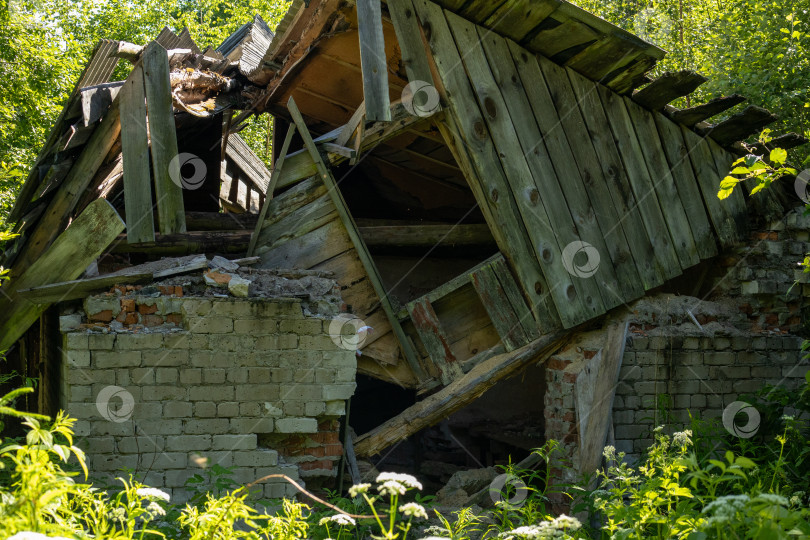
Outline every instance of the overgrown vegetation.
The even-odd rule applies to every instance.
[[[810,538],[810,425],[810,372],[805,387],[795,390],[771,386],[748,398],[761,412],[764,422],[754,438],[738,438],[712,424],[695,420],[691,429],[667,435],[663,426],[654,430],[655,441],[639,465],[630,465],[611,447],[605,448],[606,470],[597,472],[596,490],[566,485],[573,511],[591,518],[586,522],[564,515],[553,516],[550,498],[560,493],[545,481],[549,470],[528,471],[507,467],[505,473],[522,478],[528,486],[528,497],[512,505],[514,490],[495,495],[496,507],[487,512],[464,508],[446,516],[425,507],[429,499],[417,495],[422,487],[416,478],[405,474],[383,473],[371,482],[350,487],[347,498],[333,493],[332,504],[341,511],[326,510],[295,501],[249,501],[247,487],[197,497],[185,506],[173,505],[168,494],[125,478],[117,489],[101,489],[85,483],[84,453],[73,444],[72,420],[62,413],[52,422],[43,417],[15,411],[9,403],[31,389],[20,389],[0,399],[0,413],[24,418],[29,431],[24,441],[7,442],[0,450],[0,539],[29,540],[51,538],[155,539],[159,538],[218,539],[375,538],[387,540],[407,540],[408,536],[460,540],[488,538],[520,539],[559,538],[663,539],[754,538],[761,539]],[[558,446],[553,441],[537,451],[547,465],[554,459]],[[784,416],[786,406],[796,415]],[[425,527],[429,515],[435,524]],[[213,484],[228,484],[211,477]]]

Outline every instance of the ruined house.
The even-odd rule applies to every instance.
[[[755,105],[716,123],[711,119],[746,100],[737,94],[679,110],[668,103],[690,93],[706,80],[692,71],[648,76],[664,51],[562,0],[504,2],[439,0],[296,0],[273,33],[258,15],[216,48],[200,49],[187,34],[166,30],[145,46],[106,40],[99,43],[17,199],[12,216],[19,236],[3,254],[12,279],[2,287],[0,322],[9,367],[40,378],[35,408],[49,414],[62,407],[79,420],[76,430],[95,474],[116,476],[124,468],[182,498],[185,481],[207,463],[230,467],[240,483],[273,473],[328,486],[344,469],[357,481],[361,466],[409,470],[438,487],[456,470],[521,459],[549,438],[560,439],[577,472],[597,468],[606,441],[630,453],[642,451],[654,424],[686,422],[690,412],[718,418],[743,393],[769,382],[797,381],[807,369],[798,355],[809,285],[793,286],[792,264],[806,251],[810,222],[792,209],[802,201],[773,190],[751,198],[742,185],[721,202],[717,185],[747,148],[740,143],[775,119]],[[272,117],[272,168],[268,168],[238,134],[255,113]],[[277,477],[259,487],[266,498],[293,494],[296,490]],[[108,81],[121,58],[133,65],[126,81]],[[772,144],[789,148],[805,141],[787,134]]]

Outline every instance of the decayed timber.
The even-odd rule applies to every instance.
[[[705,77],[691,70],[683,70],[675,72],[666,72],[646,86],[634,93],[632,99],[644,107],[653,111],[661,109],[667,104],[676,99],[690,94],[701,85],[707,81]]]
[[[727,146],[737,141],[746,139],[751,135],[758,132],[763,128],[777,119],[775,115],[763,108],[751,105],[737,114],[709,129],[706,134],[722,146]]]
[[[462,377],[439,391],[407,409],[402,413],[355,440],[355,452],[360,457],[373,456],[395,443],[404,439],[424,428],[434,425],[454,412],[475,400],[500,380],[513,374],[531,363],[542,363],[565,343],[565,332],[557,332],[536,340],[517,350],[492,357],[478,364]]]
[[[89,126],[100,120],[111,105],[124,83],[122,80],[117,82],[103,83],[95,86],[83,88],[80,91],[81,95],[80,99],[82,112],[82,120],[85,126]]]
[[[425,297],[408,304],[410,318],[429,357],[438,368],[442,384],[447,385],[462,375],[461,367],[450,348],[450,341],[440,322],[430,302]]]
[[[575,394],[580,443],[580,472],[590,473],[598,469],[600,465],[613,409],[613,402],[624,352],[628,328],[628,320],[610,322],[605,330],[606,338],[602,348],[580,373],[575,383]]]
[[[774,138],[767,143],[756,143],[750,146],[755,153],[768,156],[771,150],[777,148],[785,149],[785,150],[801,146],[807,143],[808,139],[796,133],[789,133]]]
[[[184,233],[166,234],[157,234],[152,241],[144,242],[130,243],[126,236],[121,236],[110,251],[114,253],[145,253],[176,256],[197,253],[215,253],[242,254],[246,253],[250,240],[252,230],[219,231],[193,231]]]
[[[734,95],[715,98],[706,103],[692,107],[671,112],[670,117],[675,121],[688,127],[692,127],[696,124],[723,112],[747,100],[742,95],[734,94]]]
[[[414,224],[392,225],[364,225],[360,224],[359,231],[368,247],[423,248],[427,249],[439,246],[470,247],[483,251],[495,251],[496,247],[488,226],[484,224],[438,224],[424,225]]]
[[[36,260],[21,276],[5,284],[2,288],[5,296],[8,300],[5,307],[0,314],[0,350],[7,350],[35,322],[46,308],[46,304],[37,304],[21,299],[18,295],[18,291],[57,282],[76,279],[109,245],[124,228],[124,224],[110,203],[102,199],[98,199],[89,205],[53,243],[43,255]]]
[[[358,0],[356,5],[358,22],[358,28],[365,109],[365,114],[368,121],[390,121],[391,117],[388,84],[388,71],[383,32],[380,0]]]
[[[182,233],[186,231],[182,188],[173,178],[180,178],[180,163],[176,158],[179,152],[172,104],[169,67],[165,49],[153,41],[146,46],[142,57],[152,163],[160,234]]]
[[[255,228],[258,218],[257,214],[242,214],[226,213],[204,212],[186,212],[186,223],[188,231],[218,231],[241,230],[251,230]]]
[[[147,115],[146,107],[143,66],[139,63],[132,71],[120,93],[121,109],[121,132],[123,163],[125,172],[124,181],[124,196],[126,209],[127,237],[129,243],[134,244],[145,242],[153,242],[155,238],[149,158],[149,147],[146,121]]]
[[[140,273],[136,274],[108,276],[100,276],[93,278],[67,281],[43,286],[20,290],[18,295],[25,300],[37,304],[48,304],[83,298],[95,292],[107,290],[116,285],[123,284],[146,283],[153,280],[153,275],[149,273]]]

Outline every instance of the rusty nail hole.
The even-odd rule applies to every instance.
[[[571,284],[570,283],[566,289],[566,297],[571,301],[575,300],[577,295],[575,287]]]
[[[484,123],[480,120],[479,120],[474,123],[473,128],[475,133],[478,138],[483,139],[485,138],[485,128]]]
[[[550,249],[546,248],[544,248],[541,253],[542,253],[542,257],[544,261],[549,262],[552,260],[552,253]]]
[[[409,18],[412,16],[412,13],[410,9],[408,8],[407,7],[405,11],[405,15],[408,19]]]
[[[535,188],[530,191],[530,201],[532,205],[536,205],[539,201],[539,191]]]
[[[534,287],[535,293],[539,295],[542,294],[543,294],[543,288],[542,284],[538,281],[539,282],[535,282]]]
[[[493,202],[497,202],[499,194],[497,189],[493,189],[490,194],[491,198],[491,199]]]

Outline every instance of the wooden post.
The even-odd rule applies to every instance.
[[[124,168],[124,197],[126,210],[127,238],[130,243],[151,242],[155,238],[150,180],[148,138],[146,122],[146,112],[143,65],[135,66],[120,93],[122,151]]]
[[[287,106],[309,153],[315,162],[320,175],[354,246],[378,297],[381,305],[387,317],[398,340],[404,356],[415,376],[421,381],[425,380],[427,376],[419,363],[416,353],[396,316],[376,267],[340,192],[336,182],[330,170],[324,162],[292,97],[290,97]]]
[[[381,6],[380,0],[358,0],[357,5],[358,27],[364,95],[366,110],[366,118],[370,121],[391,121],[388,84],[387,63],[382,25]]]
[[[159,230],[161,234],[186,232],[182,187],[171,178],[170,168],[173,161],[177,159],[178,153],[177,137],[172,106],[169,68],[166,50],[153,40],[146,47],[142,56],[151,151],[155,190],[158,214]],[[175,173],[179,175],[179,164]],[[125,166],[125,174],[129,173]]]

